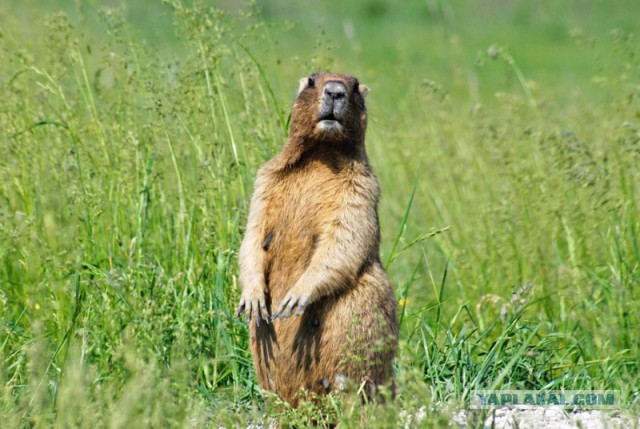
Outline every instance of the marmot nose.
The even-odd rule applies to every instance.
[[[346,89],[345,85],[341,82],[337,81],[328,81],[325,85],[323,91],[324,95],[331,98],[331,99],[336,100],[346,97]]]

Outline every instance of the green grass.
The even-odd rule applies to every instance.
[[[0,231],[0,417],[4,427],[234,427],[278,417],[302,426],[323,415],[348,427],[358,427],[364,414],[379,427],[392,427],[425,404],[430,415],[422,425],[440,427],[476,388],[618,389],[627,411],[637,412],[640,406],[640,53],[632,31],[638,28],[640,12],[634,2],[541,2],[535,7],[526,2],[408,2],[403,8],[385,0],[352,3],[326,2],[309,9],[274,0],[238,10],[185,5],[178,0],[108,7],[97,2],[8,2],[0,5]],[[362,407],[338,397],[293,412],[259,391],[252,368],[245,323],[232,317],[239,296],[236,259],[256,170],[279,149],[286,138],[289,110],[299,77],[322,68],[353,73],[372,88],[367,148],[383,189],[380,213],[383,236],[382,253],[401,305],[401,341],[397,363],[398,399],[383,407]]]

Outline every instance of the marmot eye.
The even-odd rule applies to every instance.
[[[315,84],[315,79],[311,77],[309,77],[308,80],[308,85],[309,87],[313,87]]]

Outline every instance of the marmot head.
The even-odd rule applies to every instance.
[[[314,142],[339,143],[360,145],[364,143],[364,137],[367,121],[365,98],[369,90],[367,86],[362,84],[354,77],[349,75],[320,72],[301,79],[297,97],[293,107],[290,134],[292,140],[304,144]]]

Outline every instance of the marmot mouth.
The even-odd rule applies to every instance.
[[[319,118],[317,125],[316,124],[317,129],[323,132],[327,132],[334,133],[343,131],[343,125],[333,114],[329,114]]]
[[[321,116],[318,118],[318,122],[327,121],[336,121],[340,122],[338,118],[337,119],[333,112],[330,112],[326,114]]]

